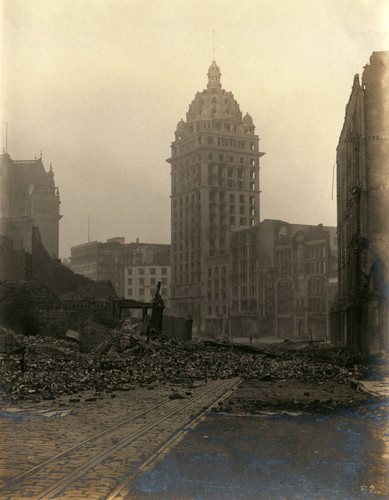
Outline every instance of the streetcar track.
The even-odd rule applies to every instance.
[[[85,447],[82,453],[89,452],[91,457],[86,457],[84,462],[69,472],[65,472],[60,479],[55,480],[51,485],[45,487],[41,492],[33,494],[31,498],[43,500],[53,497],[87,474],[92,469],[109,458],[115,457],[115,453],[122,449],[135,443],[139,438],[165,421],[181,412],[214,391],[218,391],[227,381],[223,380],[218,383],[217,382],[210,387],[206,387],[186,402],[181,402],[175,405],[158,418],[154,418],[151,423],[144,425],[140,424],[138,428],[111,446],[104,439],[102,445],[93,443],[105,436],[114,435],[114,431],[129,423],[146,416],[161,407],[166,406],[170,399],[166,399],[150,408],[140,412],[78,443],[9,480],[0,490],[5,493],[15,487],[15,483],[19,482],[23,483],[27,478],[35,473],[44,474],[48,477],[58,473],[58,468],[62,467],[60,459],[67,459],[66,467],[71,467],[72,456],[77,459],[77,451]],[[183,427],[165,442],[165,447],[174,442],[202,417],[215,403],[214,401],[208,408],[203,410],[198,416]],[[160,447],[150,458],[143,463],[142,467],[151,462],[151,458],[161,454],[164,448]],[[110,447],[101,452],[93,451],[93,446],[100,446],[100,450],[105,445]],[[232,389],[226,391],[218,401],[226,396]],[[48,472],[40,471],[48,466]],[[88,444],[92,445],[88,450]],[[239,385],[240,381],[233,386]]]
[[[194,402],[217,389],[223,385],[226,381],[221,381],[220,383],[205,390],[185,403],[177,405],[166,414],[135,431],[125,438],[121,440],[107,450],[100,453],[90,460],[86,462],[54,483],[38,495],[34,497],[40,500],[45,500],[51,498],[57,494],[96,465],[100,463],[111,455],[137,439],[149,430],[176,414],[181,410],[189,406]]]
[[[111,432],[115,429],[120,427],[147,414],[170,401],[166,399],[149,409],[145,410],[106,429],[77,444],[40,463],[19,475],[14,477],[4,486],[0,488],[0,492],[10,486],[40,469],[64,456],[69,453],[73,452],[86,444],[91,443],[95,440]]]
[[[199,414],[196,418],[189,422],[179,429],[164,443],[144,462],[139,466],[135,472],[130,473],[130,475],[124,478],[106,498],[105,500],[114,500],[119,495],[122,497],[130,491],[131,487],[130,485],[132,480],[141,473],[147,470],[153,462],[157,461],[160,456],[174,444],[182,439],[188,430],[194,427],[218,402],[223,400],[231,394],[236,387],[243,381],[240,378],[231,388]]]

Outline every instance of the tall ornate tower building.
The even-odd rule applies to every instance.
[[[171,165],[171,271],[172,275],[171,294],[173,312],[178,315],[192,317],[194,330],[212,332],[225,328],[228,320],[230,279],[229,258],[231,230],[259,225],[259,159],[264,153],[259,152],[258,146],[259,140],[251,116],[247,113],[243,118],[239,106],[232,93],[223,89],[220,82],[221,72],[214,60],[209,68],[207,89],[197,93],[188,110],[185,121],[181,119],[175,132],[175,139],[171,146],[171,157],[167,160]]]

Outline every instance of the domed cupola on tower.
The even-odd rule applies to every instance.
[[[247,126],[252,126],[253,124],[253,120],[250,114],[247,112],[245,116],[243,118],[243,124]]]
[[[182,139],[186,128],[186,124],[182,118],[178,123],[177,126],[175,133],[175,137],[176,141]]]
[[[187,115],[187,122],[205,119],[218,119],[235,121],[240,123],[242,119],[242,114],[239,106],[232,93],[222,89],[220,78],[221,74],[220,70],[215,61],[213,61],[207,74],[208,78],[207,88],[201,92],[197,92],[195,98],[190,105]]]
[[[213,88],[217,89],[221,89],[221,84],[220,80],[221,74],[219,67],[214,60],[209,68],[207,75],[208,77],[208,81],[207,88],[209,89]]]
[[[255,128],[254,123],[253,125],[253,120],[250,114],[248,113],[246,113],[246,114],[243,118],[242,122],[243,128],[246,134],[254,134]]]

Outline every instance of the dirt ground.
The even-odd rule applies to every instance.
[[[284,410],[297,411],[317,411],[330,410],[359,405],[378,398],[362,390],[354,383],[338,383],[334,381],[316,382],[302,382],[295,380],[261,381],[253,379],[243,381],[237,390],[220,406],[220,410],[238,413],[252,413],[257,411],[272,410],[280,411]]]

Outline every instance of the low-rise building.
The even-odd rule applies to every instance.
[[[170,245],[166,244],[156,244],[142,243],[138,240],[134,243],[126,244],[123,271],[124,269],[124,294],[125,298],[143,301],[148,301],[154,297],[156,291],[157,283],[161,281],[161,294],[165,303],[165,307],[169,307],[170,287]]]
[[[93,241],[72,247],[70,260],[71,264],[71,270],[75,273],[85,276],[95,281],[110,281],[118,294],[123,296],[123,267],[125,238],[121,237],[111,238],[104,242]]]
[[[110,281],[119,295],[127,299],[148,301],[155,295],[157,283],[161,282],[161,292],[167,308],[170,295],[170,245],[164,244],[141,243],[138,238],[136,242],[126,243],[124,237],[115,237],[103,242],[94,241],[72,247],[70,261],[73,272],[86,276],[96,281]]]

